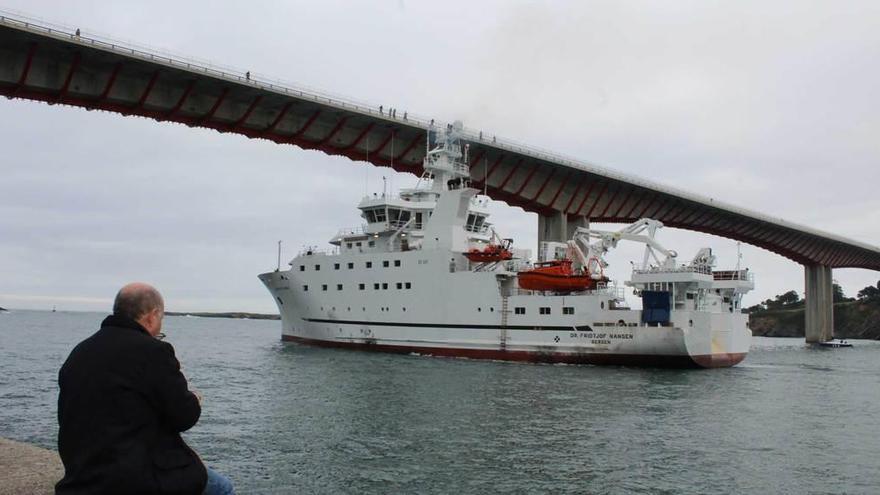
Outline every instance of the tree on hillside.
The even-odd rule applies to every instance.
[[[766,310],[766,307],[764,303],[760,303],[755,305],[745,308],[746,313],[750,313],[748,314],[764,311]]]
[[[790,309],[795,306],[799,305],[803,302],[800,298],[799,294],[796,291],[792,290],[783,294],[775,296],[775,299],[767,299],[761,305],[768,310]]]
[[[835,303],[849,301],[853,299],[847,298],[841,286],[837,283],[833,283],[833,302]]]
[[[872,301],[880,301],[880,282],[879,280],[876,286],[868,286],[858,292],[857,297],[859,301],[865,301],[863,302]]]
[[[795,304],[800,301],[799,295],[796,291],[792,290],[776,297],[776,301],[783,306],[791,305]]]

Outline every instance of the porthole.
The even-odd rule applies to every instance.
[[[600,309],[604,309],[605,307],[604,301],[602,302],[600,302]]]
[[[693,327],[693,320],[689,320],[689,326],[692,327]]]
[[[490,312],[494,312],[494,307],[490,307]]]
[[[478,312],[481,312],[481,308],[479,306],[477,309]]]

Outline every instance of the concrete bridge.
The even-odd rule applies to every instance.
[[[51,28],[20,19],[0,16],[0,95],[141,117],[259,138],[387,167],[420,175],[429,132],[447,124],[414,115],[252,77],[250,73],[234,73],[80,34],[77,30]],[[655,218],[670,226],[739,240],[774,252],[805,266],[806,338],[809,343],[829,340],[833,335],[832,290],[832,268],[853,267],[880,270],[879,248],[591,164],[508,141],[478,131],[467,131],[472,185],[485,189],[490,196],[539,215],[539,240],[566,240],[577,226],[590,222],[632,222],[643,217]]]

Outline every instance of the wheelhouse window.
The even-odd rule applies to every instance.
[[[372,268],[372,263],[371,261],[367,261],[366,263],[365,261],[365,267],[368,269]]]
[[[412,286],[410,282],[406,282],[405,284],[405,288],[407,289],[411,289]]]
[[[367,221],[369,223],[385,222],[387,218],[386,215],[386,210],[383,206],[378,208],[372,208],[364,210],[363,216]]]
[[[549,307],[540,307],[539,310],[539,314],[543,315],[547,315],[551,314],[551,308]]]
[[[365,285],[364,283],[360,283],[359,286],[359,290],[365,290]]]
[[[383,260],[383,267],[389,267],[389,261],[385,260],[384,262]]]
[[[387,290],[388,288],[388,283],[382,283],[382,288],[383,290]]]
[[[573,315],[574,313],[574,307],[563,307],[562,310],[563,314],[566,315]]]
[[[396,288],[399,290],[403,288],[403,284],[399,282],[397,283],[396,284]]]
[[[334,267],[335,270],[339,270],[340,268],[340,264],[335,262]]]
[[[337,284],[337,290],[341,291],[342,289],[343,291],[343,284]]]
[[[308,285],[303,285],[302,288],[303,286],[303,291],[308,291]]]
[[[526,314],[526,308],[524,307],[515,307],[514,313],[518,315],[522,315]]]
[[[378,283],[374,283],[374,290],[379,290],[380,288],[380,284]]]
[[[396,267],[400,267],[401,265],[401,261],[399,260],[394,260],[394,266]]]
[[[485,216],[473,214],[469,214],[466,225],[466,230],[473,232],[480,232],[483,227],[485,220]]]
[[[305,265],[300,265],[299,268],[300,272],[305,271]]]
[[[328,285],[326,284],[322,284],[322,289],[323,291],[327,291],[328,287]]]
[[[403,210],[396,208],[388,208],[388,220],[390,224],[394,227],[400,227],[406,224],[410,219],[411,212],[407,210]]]
[[[352,269],[354,268],[354,264],[353,262],[349,262],[348,264],[347,262],[347,267],[348,269]]]
[[[315,265],[315,270],[318,271],[320,270],[320,265],[318,264]]]

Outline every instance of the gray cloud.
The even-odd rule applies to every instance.
[[[880,6],[872,2],[660,2],[448,2],[443,4],[411,2],[255,2],[248,5],[162,1],[139,4],[91,0],[73,3],[9,1],[8,6],[43,18],[178,53],[445,120],[463,119],[467,125],[880,246],[877,193],[880,120],[876,47],[880,45]],[[254,275],[275,266],[275,241],[283,239],[287,258],[304,245],[323,245],[338,229],[359,223],[354,207],[368,184],[371,191],[381,189],[381,177],[391,172],[291,147],[153,121],[5,99],[0,105],[0,143],[4,144],[0,186],[0,306],[105,309],[119,285],[134,278],[152,281],[165,291],[170,310],[275,310]],[[801,267],[757,248],[743,246],[744,259],[758,275],[759,287],[749,299],[753,302],[804,284]],[[535,244],[536,216],[498,204],[493,222],[525,248]],[[671,230],[661,239],[685,256],[707,242],[719,251],[723,262],[736,263],[733,241]],[[880,278],[876,272],[837,269],[835,276],[850,294]],[[617,264],[612,275],[623,280],[638,248],[627,246],[609,258]],[[415,178],[396,174],[393,185],[403,187]]]

